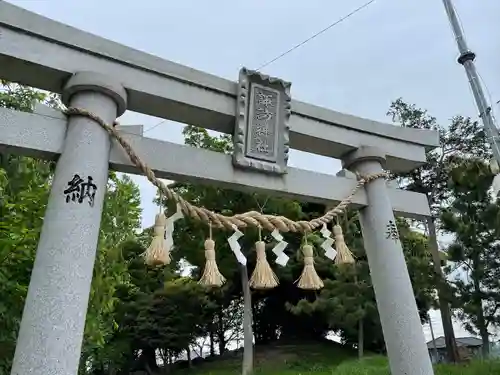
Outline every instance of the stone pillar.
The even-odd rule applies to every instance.
[[[24,309],[11,374],[16,375],[40,374],[55,375],[77,375],[83,335],[103,205],[108,176],[110,141],[108,134],[95,122],[85,117],[73,116],[68,119],[68,127],[64,147],[57,163]],[[99,74],[88,72],[79,72],[70,78],[64,90],[63,101],[66,105],[87,110],[97,115],[110,124],[126,110],[126,92],[121,84]]]
[[[360,221],[374,289],[389,360],[392,375],[432,375],[433,371],[419,316],[418,311],[401,244],[397,232],[393,232],[391,226],[395,223],[395,219],[387,191],[386,181],[381,178],[366,184],[365,189],[368,205],[360,211]],[[382,151],[375,148],[362,147],[343,159],[344,167],[358,172],[362,175],[368,175],[382,171],[385,160],[385,155]]]

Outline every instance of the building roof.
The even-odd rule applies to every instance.
[[[456,338],[456,343],[458,347],[477,347],[482,346],[482,340],[478,338],[472,337],[463,337],[461,338]],[[441,349],[439,348],[444,348],[446,347],[444,335],[439,337],[435,339],[436,344],[436,348]],[[432,340],[427,343],[427,348],[431,349],[435,348]]]

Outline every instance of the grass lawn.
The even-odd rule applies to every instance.
[[[351,375],[390,375],[387,359],[384,357],[369,357],[363,360],[347,361],[341,364],[329,372],[320,372],[317,374]],[[439,365],[435,366],[435,375],[489,375],[500,374],[500,361],[474,361],[468,364],[458,365]],[[313,372],[309,372],[309,374],[313,374]]]
[[[283,345],[257,348],[255,358],[255,375],[390,375],[387,358],[380,356],[368,356],[361,360],[355,358],[356,354],[353,350],[347,349],[335,343],[327,344],[292,345]],[[229,354],[206,362],[191,369],[173,371],[173,375],[236,375],[241,373],[241,353]],[[435,367],[435,375],[500,375],[500,361],[474,361],[468,364],[458,365],[439,365]]]

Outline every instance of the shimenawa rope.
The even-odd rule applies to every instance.
[[[300,232],[304,233],[311,232],[324,224],[331,222],[334,218],[343,213],[351,202],[354,196],[365,184],[377,179],[387,177],[387,172],[381,172],[362,177],[358,175],[358,182],[349,195],[344,199],[335,207],[322,216],[309,221],[293,221],[283,216],[265,215],[253,210],[245,213],[232,216],[226,216],[212,211],[202,207],[198,207],[185,200],[156,177],[154,173],[141,159],[132,148],[130,144],[121,136],[115,127],[117,123],[116,121],[111,127],[98,116],[86,110],[78,108],[70,107],[63,111],[68,116],[81,116],[89,118],[96,122],[114,138],[118,141],[132,162],[141,170],[148,180],[160,190],[168,199],[172,199],[181,205],[183,213],[195,219],[200,220],[214,227],[233,230],[235,225],[239,228],[245,228],[249,226],[261,227],[271,231],[277,229],[281,232]]]
[[[229,217],[191,204],[185,200],[156,177],[153,171],[145,164],[128,143],[115,128],[116,120],[111,127],[93,113],[79,108],[69,108],[63,112],[68,116],[75,115],[87,117],[96,122],[113,137],[118,141],[125,151],[130,159],[157,188],[169,199],[173,199],[178,205],[183,213],[195,219],[205,222],[210,227],[210,238],[205,241],[205,253],[206,261],[202,277],[199,282],[207,286],[221,286],[226,280],[219,270],[216,262],[215,243],[212,239],[212,227],[224,228],[233,230],[251,225],[259,228],[259,233],[262,228],[272,231],[277,230],[281,232],[301,232],[305,234],[305,244],[302,248],[304,255],[304,268],[297,282],[299,288],[311,290],[317,290],[323,287],[323,283],[315,270],[313,246],[307,244],[307,234],[330,222],[345,210],[351,202],[357,191],[367,183],[379,178],[384,178],[388,175],[384,172],[362,177],[358,175],[358,181],[351,193],[334,208],[330,210],[324,215],[310,221],[294,221],[282,216],[267,215],[254,211]],[[165,230],[173,230],[173,228],[167,228],[166,219],[163,212],[156,216],[155,227],[155,235],[150,246],[143,255],[146,263],[153,266],[164,265],[170,262],[169,250],[164,237]],[[256,242],[257,260],[256,267],[251,278],[251,287],[258,289],[269,289],[278,285],[278,280],[266,259],[264,241]],[[344,240],[341,227],[336,223],[334,230],[337,253],[334,263],[353,263],[354,259]]]

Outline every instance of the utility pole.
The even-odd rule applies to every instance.
[[[494,159],[496,165],[494,173],[498,173],[498,166],[500,166],[500,134],[494,122],[490,107],[485,97],[483,90],[474,62],[476,55],[468,47],[454,7],[451,0],[442,0],[451,25],[460,54],[457,60],[465,69],[482,122],[489,142],[491,146]]]
[[[460,24],[456,11],[451,0],[442,0],[458,47],[459,55],[457,62],[464,67],[479,113],[488,141],[492,149],[493,159],[490,163],[491,169],[493,173],[497,174],[493,181],[493,190],[497,195],[500,188],[500,174],[498,174],[500,170],[500,134],[495,124],[492,114],[492,110],[487,101],[474,63],[476,55],[468,48],[463,31]]]
[[[439,362],[439,358],[438,353],[437,346],[436,342],[433,328],[432,321],[430,314],[427,314],[429,320],[429,324],[431,335],[432,340],[433,344],[433,349],[435,356],[436,361]]]
[[[448,287],[446,283],[446,279],[441,268],[441,260],[437,240],[436,222],[434,217],[428,217],[426,221],[429,238],[429,246],[432,256],[434,270],[436,274],[439,306],[440,310],[445,340],[447,359],[450,363],[455,363],[459,362],[459,356],[455,338],[451,312],[449,302],[447,298],[448,292]]]

